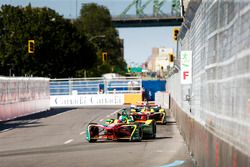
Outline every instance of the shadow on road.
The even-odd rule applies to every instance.
[[[45,111],[33,114],[30,115],[17,118],[16,119],[3,122],[0,122],[0,133],[9,130],[16,128],[27,128],[43,126],[45,125],[40,125],[39,119],[44,118],[45,118],[56,115],[62,113],[66,112],[71,111],[74,109],[72,108],[62,108],[58,109],[52,109]]]
[[[169,136],[165,137],[156,137],[156,140],[167,139],[174,138],[172,136]]]
[[[73,108],[60,108],[56,109],[52,109],[45,111],[41,112],[26,116],[15,119],[16,120],[26,120],[39,119],[48,117],[56,115],[62,113],[67,112],[75,109]]]

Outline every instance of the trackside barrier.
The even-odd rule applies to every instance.
[[[56,108],[65,107],[76,107],[87,106],[106,105],[119,105],[130,104],[134,104],[139,101],[142,101],[142,94],[99,94],[93,95],[95,94],[90,94],[88,95],[71,95],[51,96],[50,99],[50,107]]]
[[[124,95],[122,94],[100,94],[92,95],[94,94],[91,94],[87,95],[70,95],[52,96],[50,98],[50,106],[53,107],[76,107],[87,106],[106,105],[123,105],[124,103]]]
[[[124,94],[124,104],[134,104],[139,101],[142,101],[142,94]]]
[[[34,113],[44,111],[50,109],[49,97],[49,79],[47,78],[34,78],[20,77],[14,78],[4,77],[0,77],[0,121],[4,121],[31,114]]]
[[[60,107],[78,107],[85,106],[106,105],[119,105],[135,103],[142,100],[142,82],[141,78],[135,77],[117,77],[107,78],[102,77],[98,78],[79,78],[57,79],[50,79],[50,106],[55,108]]]
[[[55,79],[51,79],[50,82],[50,94],[51,96],[60,95],[75,95],[96,94],[100,93],[104,94],[125,94],[129,93],[137,94],[142,92],[142,81],[140,78],[136,77],[113,77],[112,79],[108,79],[101,77],[97,78],[77,78]],[[102,90],[102,92],[99,91]]]
[[[155,101],[157,101],[157,103],[161,105],[163,108],[168,109],[169,109],[169,93],[167,92],[161,92],[159,91],[155,93]]]
[[[166,80],[144,80],[142,81],[142,85],[143,87],[145,92],[144,95],[149,101],[155,101],[155,93],[158,91],[165,91],[166,89]]]

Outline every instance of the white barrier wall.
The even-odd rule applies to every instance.
[[[0,77],[0,121],[4,121],[16,118],[21,116],[30,115],[28,114],[44,111],[50,109],[49,94],[49,79],[47,78],[32,78],[22,77],[18,78]]]
[[[69,95],[51,96],[50,99],[50,106],[53,107],[76,107],[87,106],[106,105],[123,105],[124,103],[124,95],[122,94],[97,94],[95,95]]]
[[[159,91],[155,93],[155,102],[156,100],[157,104],[160,104],[163,108],[168,109],[169,109],[169,93],[165,92],[159,92]]]

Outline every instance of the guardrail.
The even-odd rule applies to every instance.
[[[50,94],[51,96],[60,95],[78,95],[97,94],[125,94],[138,93],[142,93],[142,82],[141,78],[135,77],[115,77],[111,79],[106,79],[101,77],[99,78],[78,78],[56,79],[51,79],[50,82]]]
[[[142,82],[141,78],[135,77],[117,77],[107,78],[102,77],[98,78],[78,78],[56,79],[50,79],[50,107],[77,107],[86,106],[107,105],[120,105],[134,103],[142,100]]]

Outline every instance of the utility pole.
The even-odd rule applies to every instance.
[[[77,19],[78,7],[78,0],[76,0],[76,19]]]

